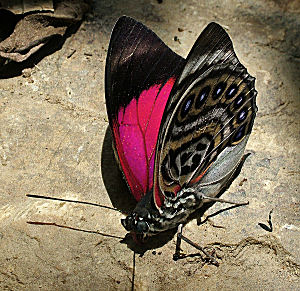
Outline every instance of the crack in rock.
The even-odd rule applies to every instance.
[[[217,251],[223,253],[217,255],[227,262],[225,263],[234,264],[238,260],[240,260],[247,248],[253,248],[257,247],[267,253],[272,252],[275,260],[289,270],[289,272],[293,274],[298,277],[300,277],[300,265],[293,261],[293,257],[281,244],[279,240],[275,237],[271,235],[263,236],[258,238],[250,237],[245,238],[236,244],[229,244],[217,242],[207,245],[210,247],[215,248]]]

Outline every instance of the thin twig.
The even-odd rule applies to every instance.
[[[135,250],[133,253],[133,267],[132,278],[131,291],[134,291],[134,287],[135,275],[135,268],[136,260],[135,262],[136,256]]]

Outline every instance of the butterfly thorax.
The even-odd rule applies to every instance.
[[[150,200],[153,194],[150,192],[138,203],[132,214],[129,215],[121,221],[126,230],[145,235],[153,235],[166,230],[174,228],[181,223],[186,221],[189,216],[196,210],[202,206],[203,202],[203,197],[201,193],[192,188],[187,188],[179,191],[176,196],[167,198],[161,208],[157,209]]]

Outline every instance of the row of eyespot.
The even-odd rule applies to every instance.
[[[205,86],[198,95],[195,102],[195,108],[200,108],[205,102],[209,94],[211,89],[210,86]],[[183,105],[182,104],[181,116],[183,119],[187,115],[190,108],[194,101],[195,95],[196,94],[191,94],[189,98],[185,101]],[[220,82],[216,87],[214,90],[212,95],[212,99],[215,100],[221,96],[224,91],[226,87],[226,83],[222,82]],[[238,86],[235,84],[231,84],[233,85],[230,85],[225,94],[225,98],[228,100],[233,98],[236,94],[238,90]],[[235,100],[234,102],[234,106],[236,109],[240,107],[243,102],[244,102],[245,96],[242,92]]]

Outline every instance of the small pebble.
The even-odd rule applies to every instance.
[[[181,43],[178,37],[176,36],[174,36],[174,41],[178,42],[180,45]]]

